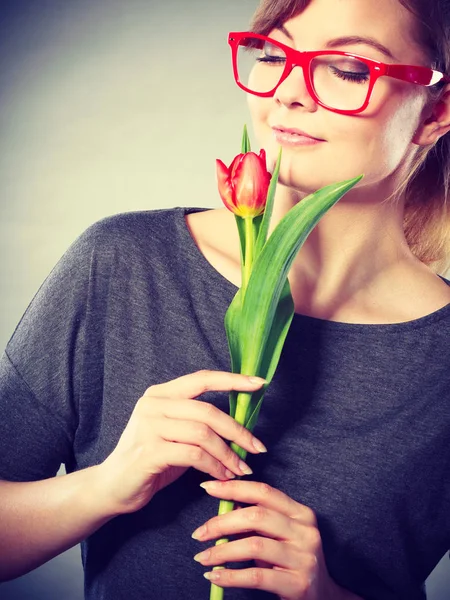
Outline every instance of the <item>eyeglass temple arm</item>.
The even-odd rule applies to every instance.
[[[450,82],[450,77],[438,71],[426,67],[401,65],[386,65],[386,71],[384,74],[397,79],[425,86],[431,86],[441,82],[446,83]]]

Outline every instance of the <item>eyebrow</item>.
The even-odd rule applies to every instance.
[[[352,36],[344,36],[333,39],[327,42],[325,48],[336,48],[342,46],[346,46],[358,44],[362,44],[370,46],[382,53],[393,60],[398,60],[391,52],[389,49],[372,37],[367,37],[354,35]],[[292,35],[282,24],[278,29],[288,37],[292,41],[294,41]]]

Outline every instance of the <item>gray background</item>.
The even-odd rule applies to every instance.
[[[242,126],[248,119],[244,96],[233,83],[226,37],[229,30],[245,30],[257,1],[166,0],[162,2],[143,0],[70,0],[3,1],[0,22],[0,278],[0,348],[3,348],[35,291],[71,242],[93,221],[118,212],[186,205],[220,206],[215,183],[215,157],[219,157],[228,163],[239,149]],[[83,585],[78,546],[22,578],[0,585],[0,600],[81,600]],[[427,583],[430,600],[444,600],[450,597],[450,570],[445,557]]]

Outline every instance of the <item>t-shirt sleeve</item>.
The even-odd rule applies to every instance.
[[[82,368],[85,313],[90,280],[90,267],[98,227],[94,225],[81,235],[72,245],[54,268],[34,297],[15,330],[0,361],[0,478],[13,481],[32,481],[54,476],[62,463],[71,465],[73,443],[77,422],[80,372]]]
[[[66,426],[59,420],[57,415],[41,404],[21,376],[5,351],[0,360],[0,386],[1,402],[0,437],[0,478],[13,481],[32,481],[54,476],[62,463],[70,461],[71,443]]]

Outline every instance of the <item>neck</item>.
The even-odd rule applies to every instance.
[[[379,198],[371,197],[371,191],[360,188],[350,192],[339,201],[321,220],[309,236],[294,261],[290,274],[291,289],[294,297],[302,297],[307,305],[309,296],[325,306],[330,303],[345,303],[367,292],[371,293],[373,286],[377,285],[389,275],[395,273],[398,266],[417,261],[408,247],[403,230],[403,203],[395,201],[380,202]],[[300,201],[302,196],[290,189],[279,184],[275,201],[271,225],[272,229],[292,206]]]

